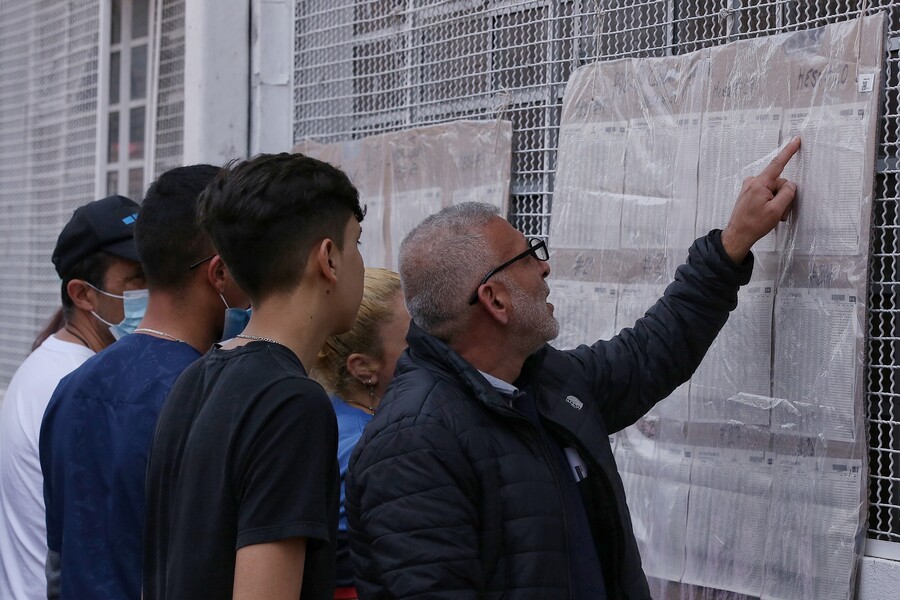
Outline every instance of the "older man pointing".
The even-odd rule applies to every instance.
[[[787,217],[797,186],[781,177],[782,170],[800,146],[796,138],[758,176],[746,179],[727,226],[695,241],[664,295],[636,324],[609,340],[563,352],[546,345],[559,330],[547,299],[548,254],[543,242],[526,239],[487,204],[456,205],[426,219],[405,238],[399,254],[404,296],[413,321],[408,336],[409,348],[400,359],[395,378],[352,458],[347,483],[347,505],[358,590],[362,599],[387,598],[621,599],[651,599],[607,434],[629,426],[691,376],[736,304],[738,288],[749,281],[753,265],[751,246]]]

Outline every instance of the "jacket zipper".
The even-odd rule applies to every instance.
[[[615,576],[621,587],[623,583],[622,567],[625,559],[625,537],[621,525],[617,499],[609,479],[598,462],[594,459],[592,454],[586,450],[574,435],[570,435],[564,427],[551,422],[553,428],[558,431],[562,438],[576,449],[580,455],[587,458],[591,469],[590,473],[595,473],[598,477],[604,491],[614,504],[617,517],[613,521],[617,549],[618,567]]]
[[[547,465],[551,472],[557,492],[557,497],[560,502],[563,522],[563,530],[565,538],[565,554],[567,570],[566,574],[567,590],[569,599],[572,600],[573,596],[571,576],[572,569],[571,565],[570,546],[570,541],[568,527],[568,523],[563,500],[561,486],[559,480],[558,468],[554,467],[555,462],[546,443],[538,430],[536,425],[527,417],[513,407],[512,399],[510,399],[508,405],[511,412],[509,416],[522,421],[530,428],[537,438],[541,453]],[[540,418],[539,412],[537,417]]]

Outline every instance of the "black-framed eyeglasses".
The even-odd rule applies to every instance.
[[[544,241],[536,238],[530,238],[528,241],[529,248],[525,251],[500,265],[486,274],[477,286],[475,291],[469,300],[468,304],[473,305],[477,303],[478,297],[478,291],[490,278],[517,261],[529,256],[534,256],[537,260],[546,261],[549,259],[549,253]]]
[[[216,256],[215,254],[208,256],[196,262],[189,266],[189,270],[193,270],[200,266],[202,264],[210,260]]]

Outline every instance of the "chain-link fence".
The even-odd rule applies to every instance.
[[[60,304],[60,287],[50,259],[57,237],[75,207],[94,199],[98,84],[99,0],[72,0],[68,2],[0,2],[0,247],[3,259],[0,263],[0,330],[4,338],[0,350],[0,389],[4,388],[31,346],[34,336]]]
[[[61,302],[59,280],[50,261],[57,236],[75,208],[97,198],[106,190],[95,190],[97,169],[97,127],[99,106],[100,56],[101,0],[73,0],[64,3],[39,0],[0,1],[0,252],[0,337],[0,394],[27,353],[36,335]],[[156,174],[182,163],[184,72],[184,0],[157,0],[154,30],[156,93],[155,154],[149,164]]]
[[[900,543],[900,308],[897,297],[900,278],[898,130],[900,126],[900,1],[852,2],[848,0],[603,0],[538,1],[508,0],[305,0],[296,3],[294,138],[328,142],[463,118],[508,118],[514,123],[510,222],[528,235],[548,235],[562,95],[570,73],[587,62],[631,56],[657,56],[683,53],[733,40],[819,26],[883,9],[890,20],[885,94],[875,194],[868,341],[867,398],[870,445],[870,538]]]

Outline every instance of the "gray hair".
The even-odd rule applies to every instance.
[[[451,341],[465,326],[469,309],[468,302],[479,280],[489,271],[496,260],[495,253],[486,237],[484,230],[488,223],[499,216],[499,209],[489,203],[468,202],[452,206],[426,218],[405,237],[399,249],[399,269],[402,287],[407,308],[413,320],[423,331],[446,341]]]

